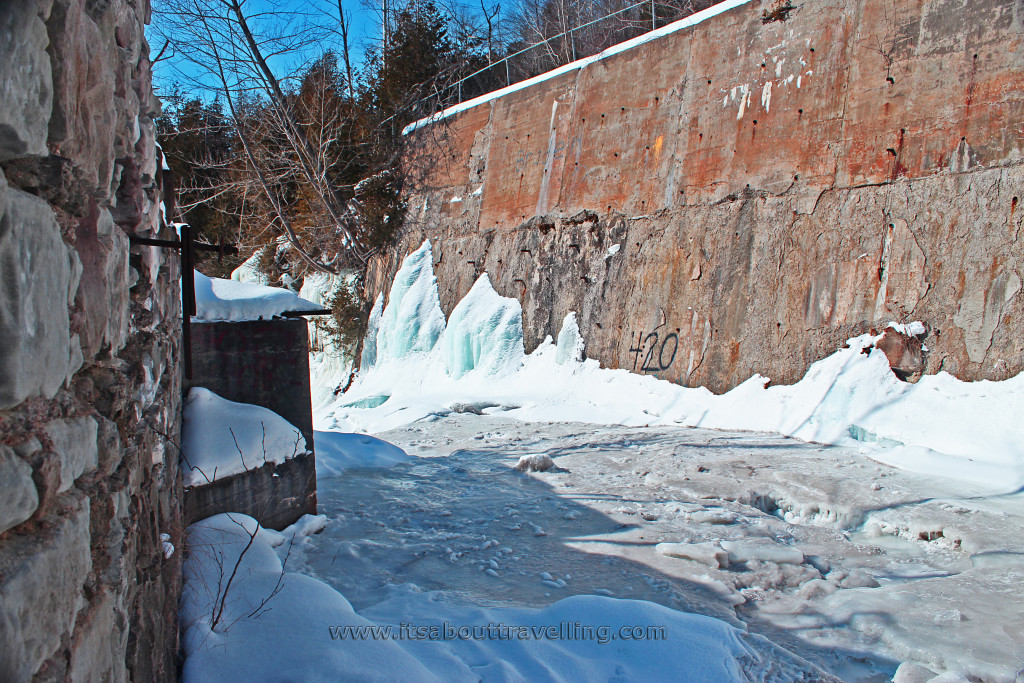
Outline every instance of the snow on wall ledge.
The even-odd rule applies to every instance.
[[[210,278],[195,270],[194,274],[197,315],[193,316],[193,320],[206,322],[221,321],[239,321],[269,319],[289,311],[310,311],[322,309],[319,305],[301,298],[286,289],[232,279]]]
[[[753,1],[721,5],[697,24],[681,26],[466,106],[409,134],[409,217],[397,247],[371,264],[366,293],[370,300],[385,292],[403,257],[431,238],[441,310],[448,315],[485,271],[495,292],[522,303],[525,350],[532,351],[574,310],[590,356],[607,365],[722,393],[756,373],[792,383],[846,340],[895,321],[922,320],[929,328],[925,373],[945,371],[965,380],[1005,380],[1024,369],[1024,258],[1018,244],[1024,229],[1024,132],[1018,126],[1024,106],[1024,20],[1012,0],[871,2],[847,0],[795,3],[786,21],[762,22],[762,12],[774,3]],[[883,58],[876,45],[895,46]]]
[[[204,388],[194,386],[190,391],[183,410],[182,462],[181,467],[183,483],[186,487],[199,486],[270,463],[275,465],[307,452],[306,443],[300,431],[281,416],[261,406],[229,401]]]

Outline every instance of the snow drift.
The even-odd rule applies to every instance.
[[[306,451],[305,441],[298,429],[278,414],[259,406],[229,401],[204,388],[195,387],[190,390],[183,411],[182,447],[182,469],[184,486],[199,486],[270,463],[277,464]]]
[[[372,313],[362,370],[349,392],[317,412],[321,428],[374,433],[453,410],[456,404],[480,406],[481,411],[535,421],[572,421],[632,425],[677,425],[775,432],[808,441],[859,447],[877,460],[893,466],[971,481],[1005,491],[1024,487],[1024,428],[1018,417],[1024,410],[1024,374],[1002,382],[963,382],[946,373],[923,377],[916,385],[902,382],[892,373],[884,353],[873,347],[881,336],[863,335],[850,339],[846,347],[812,365],[803,379],[793,385],[769,386],[769,379],[758,374],[721,396],[702,388],[686,388],[648,376],[601,368],[597,360],[582,360],[584,346],[575,315],[567,316],[556,346],[549,338],[529,355],[524,354],[519,301],[497,295],[485,273],[455,308],[447,326],[440,308],[429,240],[407,257],[396,275],[386,308],[379,298]],[[902,329],[920,331],[914,323]]]
[[[822,672],[758,635],[746,633],[716,618],[679,612],[650,602],[581,595],[563,599],[544,609],[466,607],[448,603],[431,593],[404,590],[363,614],[356,613],[343,595],[315,578],[286,571],[287,559],[295,543],[302,544],[304,532],[321,528],[320,518],[305,518],[283,533],[263,529],[252,517],[228,512],[189,526],[180,619],[186,656],[181,681],[293,680],[440,681],[521,680],[556,681],[601,680],[675,680],[683,671],[687,681],[806,680]],[[596,637],[582,638],[565,626],[593,629]],[[636,637],[637,629],[649,626],[658,630]],[[416,626],[410,637],[401,637],[410,624]]]

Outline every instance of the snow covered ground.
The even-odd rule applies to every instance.
[[[794,385],[767,386],[770,378],[756,375],[728,393],[718,396],[703,388],[686,388],[650,377],[601,368],[596,360],[576,361],[582,344],[574,314],[567,316],[557,344],[548,341],[527,356],[524,352],[519,301],[497,295],[485,273],[446,320],[441,310],[427,242],[407,258],[395,277],[386,308],[378,300],[371,317],[360,374],[346,394],[320,406],[316,416],[326,430],[376,433],[463,406],[522,420],[572,421],[639,426],[668,425],[773,432],[814,442],[849,446],[892,466],[969,481],[997,492],[1018,491],[1024,486],[1024,374],[1002,382],[962,382],[947,373],[925,376],[915,384],[902,383],[891,371],[884,353],[873,347],[880,337],[862,334],[811,366],[803,379]]]
[[[323,519],[307,517],[283,533],[264,530],[251,518],[229,512],[190,526],[181,615],[186,656],[182,681],[350,681],[607,680],[630,681],[679,680],[713,683],[738,680],[795,681],[830,680],[823,673],[762,638],[710,617],[688,614],[647,602],[617,600],[601,595],[575,596],[543,608],[491,608],[461,604],[437,593],[397,592],[371,610],[357,612],[344,596],[319,580],[290,571],[295,555],[310,547],[309,533],[322,525]]]
[[[578,359],[582,343],[574,317],[569,315],[558,339],[525,356],[517,301],[500,297],[483,276],[446,321],[439,306],[428,244],[406,259],[387,300],[374,306],[360,374],[344,396],[323,393],[316,411],[319,501],[325,520],[306,520],[303,532],[325,525],[320,535],[258,531],[253,520],[216,518],[191,527],[182,620],[187,626],[185,680],[275,679],[460,680],[789,680],[912,681],[1018,681],[1024,668],[1024,614],[1020,597],[1024,560],[1024,381],[963,383],[943,373],[908,385],[894,378],[873,337],[864,334],[813,366],[799,384],[775,387],[759,376],[724,395],[684,388]],[[557,627],[662,628],[666,639],[500,638],[501,628]],[[461,638],[458,627],[498,628],[496,636]],[[354,627],[392,628],[374,640]],[[524,460],[552,467],[543,471],[517,471]],[[228,600],[224,584],[232,573],[239,577]]]
[[[902,661],[992,681],[1012,681],[1024,662],[1024,613],[1019,592],[1024,573],[1024,504],[1021,495],[995,495],[972,485],[890,468],[847,448],[815,445],[776,435],[668,427],[638,428],[572,423],[527,423],[499,416],[448,413],[376,435],[416,457],[394,465],[353,469],[340,476],[323,472],[318,481],[320,506],[330,521],[325,530],[292,558],[296,570],[318,577],[342,592],[361,615],[386,623],[401,621],[406,609],[418,614],[459,604],[470,611],[514,607],[546,608],[571,595],[604,595],[709,615],[759,634],[845,680],[887,680]],[[513,469],[522,455],[550,455],[556,469],[524,474]]]

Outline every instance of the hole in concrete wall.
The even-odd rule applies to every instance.
[[[816,52],[815,51],[815,50],[812,46],[810,49],[811,54],[812,53]]]

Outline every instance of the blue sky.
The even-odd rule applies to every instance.
[[[336,0],[249,0],[247,5],[253,14],[262,14],[267,17],[305,14],[312,20],[331,28],[337,28],[338,5]],[[349,40],[353,55],[353,66],[358,67],[366,50],[379,43],[380,25],[379,10],[375,10],[362,0],[342,0],[343,10],[350,19]],[[166,53],[167,57],[154,65],[154,81],[158,91],[167,92],[176,82],[189,92],[193,91],[185,82],[199,75],[197,69],[182,57],[183,47],[173,53],[170,47]],[[286,73],[295,65],[317,56],[331,46],[341,50],[341,36],[328,37],[324,40],[307,45],[300,51],[272,62],[275,71]],[[155,57],[164,46],[167,22],[161,14],[161,3],[155,2],[152,24],[147,28],[147,37],[151,45],[151,56]]]

